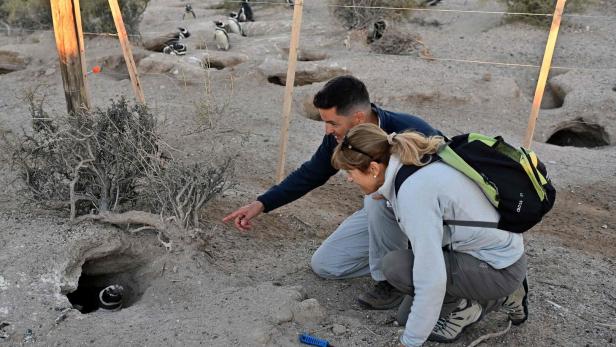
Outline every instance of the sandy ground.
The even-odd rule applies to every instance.
[[[253,232],[242,234],[219,222],[226,213],[251,200],[272,184],[277,157],[283,87],[268,82],[268,76],[258,68],[266,59],[286,59],[281,49],[288,45],[292,10],[281,6],[254,5],[256,22],[246,26],[249,37],[232,36],[231,55],[243,55],[245,61],[235,67],[209,71],[213,102],[219,112],[205,120],[215,128],[202,133],[195,130],[204,120],[194,105],[207,99],[204,75],[139,67],[146,100],[161,121],[167,142],[191,160],[204,160],[213,155],[237,155],[237,188],[222,195],[203,210],[204,234],[198,237],[178,233],[172,251],[165,251],[154,236],[95,224],[69,224],[67,211],[50,211],[27,199],[7,161],[0,164],[0,345],[115,345],[298,346],[297,334],[305,331],[330,340],[334,346],[395,346],[401,328],[392,323],[395,311],[366,311],[355,305],[355,298],[373,284],[368,278],[332,282],[317,278],[309,268],[310,256],[322,241],[345,217],[360,207],[361,193],[339,175],[302,199],[259,218]],[[613,142],[616,137],[616,69],[612,60],[616,52],[616,2],[599,1],[582,16],[566,18],[554,57],[555,66],[576,68],[553,70],[548,100],[540,118],[533,147],[546,162],[558,191],[556,207],[542,223],[524,236],[529,260],[530,318],[524,325],[512,328],[508,334],[488,341],[488,345],[524,345],[597,346],[616,345],[616,153],[613,145],[593,149],[555,146],[544,143],[561,122],[583,117],[603,126]],[[347,34],[320,0],[306,5],[300,46],[328,54],[326,60],[312,63],[343,68],[366,82],[374,100],[388,109],[418,114],[449,135],[472,131],[503,135],[514,144],[522,141],[538,72],[538,68],[424,60],[416,56],[375,55],[353,34],[344,46]],[[548,29],[504,22],[501,15],[421,11],[398,25],[398,29],[419,35],[434,57],[537,65],[541,60]],[[27,107],[19,100],[24,89],[43,84],[50,113],[64,113],[65,103],[52,33],[41,32],[0,38],[0,50],[18,51],[28,58],[25,70],[0,75],[0,130],[18,132],[29,126]],[[155,62],[170,61],[181,70],[205,51],[196,47],[212,46],[213,20],[226,12],[207,9],[214,1],[193,2],[198,18],[181,21],[183,2],[152,0],[140,28],[146,37],[184,25],[192,32],[187,57],[153,57]],[[116,63],[121,55],[118,43],[111,37],[88,36],[86,43],[87,60],[104,64],[103,74],[89,76],[94,105],[105,106],[112,97],[132,94],[129,80]],[[82,273],[101,281],[124,282],[130,294],[128,306],[116,313],[96,312],[85,315],[72,308],[65,294],[76,289]],[[322,138],[323,124],[305,118],[301,101],[323,85],[319,82],[296,88],[287,167],[291,171],[309,157]],[[466,345],[481,335],[503,329],[507,322],[503,313],[492,313],[466,333],[455,345]],[[502,6],[492,1],[446,0],[436,9],[503,10]],[[152,54],[136,48],[135,52],[143,57]]]

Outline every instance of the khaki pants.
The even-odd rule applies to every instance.
[[[522,285],[527,269],[527,259],[525,254],[520,259],[505,269],[495,269],[488,264],[468,254],[457,252],[443,251],[448,277],[445,297],[440,316],[444,317],[450,314],[457,306],[461,298],[478,301],[484,308],[485,314],[499,307],[507,296],[511,294]],[[399,290],[412,297],[406,298],[399,311],[398,323],[405,324],[414,293],[414,287],[412,282],[414,257],[411,249],[393,251],[384,256],[382,269],[388,282]],[[407,305],[406,316],[400,317],[400,313],[405,311],[404,305]]]

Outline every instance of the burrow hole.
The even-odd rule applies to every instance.
[[[606,132],[604,127],[598,124],[586,121],[582,118],[577,118],[573,120],[561,123],[549,137],[547,143],[560,146],[568,146],[592,148],[611,145],[609,134]]]
[[[143,273],[144,266],[149,262],[139,256],[115,253],[99,258],[88,260],[83,264],[81,273],[76,290],[66,295],[69,301],[74,308],[85,314],[100,310],[115,311],[129,307],[138,302],[152,280]],[[107,293],[100,293],[110,286],[117,286],[112,289],[107,289]],[[112,297],[108,296],[112,290]],[[119,291],[120,297],[116,296]],[[103,302],[100,301],[103,296]]]
[[[541,109],[557,109],[562,107],[564,103],[565,99],[565,95],[563,91],[558,88],[554,87],[552,84],[548,84],[544,92],[541,105]]]

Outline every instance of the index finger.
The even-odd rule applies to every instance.
[[[241,214],[241,211],[237,210],[233,212],[224,217],[222,221],[226,223],[227,222],[231,220],[236,218],[237,217]]]

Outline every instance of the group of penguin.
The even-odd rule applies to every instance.
[[[249,21],[254,22],[253,12],[248,0],[242,0],[240,9],[236,12],[231,12],[225,23],[224,21],[218,20],[214,21],[215,27],[214,39],[215,39],[218,50],[228,50],[230,47],[229,33],[238,34],[245,37],[246,35],[240,23]]]

